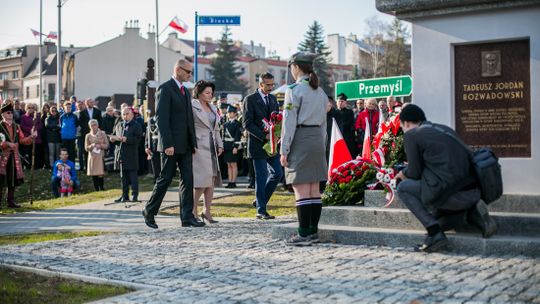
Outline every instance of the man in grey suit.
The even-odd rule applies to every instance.
[[[157,152],[161,152],[162,166],[159,178],[157,180],[150,198],[142,212],[147,226],[154,229],[158,228],[154,218],[158,212],[167,190],[178,168],[180,172],[179,192],[181,211],[181,220],[183,228],[189,226],[198,227],[204,226],[204,223],[195,218],[192,213],[193,205],[193,180],[192,155],[197,147],[190,93],[182,84],[189,80],[193,72],[193,67],[191,63],[182,59],[176,62],[172,78],[158,87],[157,95],[156,122],[159,132]]]

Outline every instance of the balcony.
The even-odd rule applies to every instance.
[[[0,80],[0,89],[6,89],[10,86],[7,84],[9,84],[8,80]]]

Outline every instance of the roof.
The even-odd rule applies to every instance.
[[[55,53],[47,55],[43,60],[42,65],[42,75],[56,75],[57,67],[56,69],[57,62],[56,58],[56,53]],[[36,59],[34,59],[28,71],[24,77],[28,77],[37,76],[39,75],[39,61],[37,57]]]
[[[219,44],[214,42],[200,41],[198,43],[199,52],[201,50],[201,46],[204,46],[204,51],[207,55],[210,54],[216,53],[218,48],[219,48]],[[192,48],[194,48],[194,40],[178,39]],[[242,49],[235,46],[232,47],[232,49],[241,53]]]

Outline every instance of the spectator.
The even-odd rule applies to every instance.
[[[22,115],[20,127],[26,137],[31,136],[32,130],[36,130],[38,135],[42,132],[43,127],[40,114],[35,112],[37,112],[37,106],[31,102],[26,105],[26,113]],[[26,168],[29,169],[32,164],[32,159],[34,159],[34,169],[41,169],[43,166],[43,153],[40,152],[43,150],[41,138],[42,137],[38,136],[34,139],[35,146],[34,155],[32,155],[33,150],[32,145],[24,145],[20,147],[20,151],[23,157],[26,161],[24,163]]]
[[[78,120],[78,124],[76,137],[77,153],[78,157],[79,169],[81,172],[85,170],[86,163],[85,162],[86,157],[86,153],[84,149],[84,143],[86,132],[88,121],[87,117],[83,117],[81,122],[81,114],[86,108],[86,104],[82,101],[77,101],[77,111],[74,113]]]
[[[356,102],[356,108],[355,106],[354,111],[355,117],[354,115],[355,120],[355,122],[358,116],[364,109],[365,103],[363,99],[358,99]]]
[[[133,197],[131,201],[138,202],[138,177],[137,172],[139,168],[138,155],[138,145],[142,134],[141,125],[133,120],[134,116],[132,108],[127,107],[122,110],[122,115],[124,119],[122,123],[117,125],[114,135],[110,137],[111,142],[118,146],[115,151],[115,162],[118,166],[121,172],[122,188],[122,196],[114,201],[117,202],[125,202],[129,201],[129,185],[131,185],[132,193]]]
[[[399,113],[402,109],[402,105],[400,102],[396,101],[394,96],[388,96],[387,98],[387,102],[388,112],[392,114],[393,113]]]
[[[45,168],[50,169],[52,168],[50,163],[49,161],[49,157],[47,141],[47,131],[45,127],[45,123],[46,119],[49,114],[50,110],[50,106],[48,103],[44,103],[42,107],[41,112],[41,124],[43,127],[38,135],[41,139],[42,145],[42,161],[44,165]]]
[[[115,110],[112,106],[107,106],[105,114],[104,112],[102,120],[103,122],[101,129],[108,135],[112,135],[114,132],[115,120],[116,122]],[[108,149],[104,158],[105,168],[108,172],[112,172],[114,169],[114,155],[115,145],[110,145]]]
[[[15,99],[13,103],[14,108],[13,115],[13,120],[18,124],[20,124],[21,120],[21,117],[25,114],[24,107],[24,102],[21,102],[17,99]]]
[[[52,169],[56,159],[58,159],[60,151],[61,142],[60,129],[60,117],[56,106],[52,105],[49,113],[45,120],[45,127],[47,143],[49,165]]]
[[[70,161],[75,162],[75,157],[76,153],[75,146],[76,134],[77,136],[78,119],[72,112],[72,105],[70,101],[64,102],[64,113],[60,117],[60,128],[62,148],[67,149]]]
[[[379,130],[382,123],[389,121],[389,114],[387,104],[384,100],[380,100],[378,104],[379,114]]]
[[[86,134],[85,141],[85,148],[88,153],[87,170],[87,175],[92,176],[94,187],[96,191],[104,191],[104,160],[105,150],[109,147],[107,136],[104,132],[99,129],[99,122],[95,119],[91,119],[88,123],[90,130],[88,134]]]
[[[358,142],[361,143],[363,142],[363,138],[366,131],[366,119],[370,126],[371,138],[373,138],[373,135],[377,133],[379,122],[379,112],[377,109],[377,102],[375,98],[371,98],[367,100],[366,108],[359,115],[356,121],[355,128],[357,130],[357,134],[359,134],[358,138]]]
[[[347,97],[343,92],[337,96],[337,110],[335,113],[335,118],[338,126],[341,132],[346,143],[350,153],[354,159],[358,153],[356,146],[355,137],[355,125],[354,114],[352,110],[348,108]]]
[[[70,182],[69,183],[74,190],[80,187],[80,183],[77,177],[77,173],[75,169],[75,163],[67,158],[69,158],[68,150],[64,148],[60,149],[60,159],[55,162],[53,166],[53,170],[51,178],[51,186],[54,197],[60,197],[62,175],[57,171],[61,170],[68,169],[69,173]],[[69,108],[71,111],[71,104],[69,104]]]
[[[237,188],[236,181],[238,173],[238,162],[241,155],[240,151],[242,147],[241,143],[242,127],[241,123],[237,119],[237,108],[233,106],[229,106],[228,113],[228,120],[223,127],[224,160],[227,164],[228,180],[228,184],[225,188]]]

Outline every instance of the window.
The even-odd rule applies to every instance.
[[[0,75],[0,80],[7,80],[8,78],[8,72],[1,72]]]
[[[286,79],[286,75],[287,71],[285,70],[281,70],[280,73],[280,80],[285,81]]]
[[[39,97],[40,95],[40,89],[38,84],[36,87],[36,97]]]
[[[12,90],[11,92],[11,96],[15,99],[19,98],[19,90]]]
[[[48,84],[48,96],[47,100],[53,100],[53,98],[55,95],[55,83],[52,83]]]
[[[12,79],[18,79],[19,77],[19,71],[12,71]]]
[[[30,88],[28,87],[26,87],[25,98],[25,99],[29,99],[29,94],[30,96],[29,91],[30,93]]]
[[[205,79],[213,79],[212,74],[210,70],[211,69],[205,69]]]

